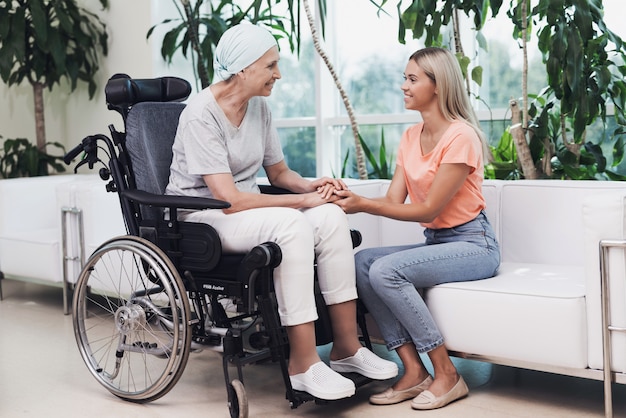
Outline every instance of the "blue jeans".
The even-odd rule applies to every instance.
[[[378,325],[388,349],[392,350],[412,341],[420,353],[428,352],[443,344],[443,338],[422,297],[418,290],[449,282],[471,281],[492,277],[496,274],[500,263],[500,249],[493,230],[485,214],[481,212],[474,220],[453,228],[425,229],[426,242],[422,244],[364,249],[356,253],[356,263],[357,285],[359,296]]]

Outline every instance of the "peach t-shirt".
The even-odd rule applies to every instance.
[[[470,173],[460,189],[435,220],[429,223],[420,223],[425,227],[435,229],[448,228],[460,225],[474,219],[485,206],[485,201],[482,195],[482,185],[484,173],[482,157],[482,146],[480,138],[472,127],[463,121],[454,121],[441,138],[433,150],[423,156],[421,145],[421,135],[423,123],[419,123],[406,130],[403,134],[397,155],[397,165],[402,166],[404,170],[407,189],[411,202],[417,202],[424,201],[429,191],[435,176],[441,164],[450,163],[462,163],[472,168]]]

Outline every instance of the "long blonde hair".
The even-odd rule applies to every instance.
[[[462,72],[456,57],[447,49],[435,47],[426,47],[413,53],[410,57],[426,74],[435,84],[439,92],[438,97],[439,108],[446,119],[450,121],[461,120],[473,127],[483,144],[483,151],[489,153],[486,138],[481,128],[477,117],[471,105],[464,83]]]

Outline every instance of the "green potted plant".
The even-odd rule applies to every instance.
[[[57,172],[65,172],[65,166],[63,162],[63,155],[65,150],[62,144],[55,142],[47,145],[57,147],[61,152],[57,155],[52,155],[38,148],[25,138],[18,138],[14,139],[5,139],[2,149],[3,153],[0,157],[0,177],[5,178],[28,177],[47,175],[47,168],[50,167]]]
[[[471,60],[464,52],[464,48],[461,41],[459,14],[461,12],[472,19],[477,42],[481,48],[486,48],[486,41],[480,31],[489,15],[496,16],[502,4],[502,0],[483,1],[471,0],[448,0],[444,2],[421,0],[412,0],[408,6],[401,1],[398,3],[399,19],[398,41],[404,45],[407,31],[410,31],[415,39],[423,38],[426,46],[441,46],[445,44],[442,34],[445,28],[450,25],[452,29],[454,49],[466,79],[468,93],[470,93],[470,79],[480,85],[482,81],[482,66],[476,66],[470,69]]]
[[[626,48],[622,40],[604,24],[602,0],[512,0],[506,13],[513,25],[513,37],[521,43],[524,64],[521,83],[521,99],[511,100],[511,128],[503,134],[500,144],[492,150],[496,158],[486,170],[499,178],[516,178],[625,179],[608,165],[601,146],[586,140],[589,127],[599,123],[605,130],[607,125],[607,103],[613,104],[617,128],[607,134],[610,145],[614,166],[622,161],[626,119],[624,112],[626,101],[626,65]],[[405,30],[411,30],[416,38],[425,37],[426,45],[436,45],[441,39],[442,27],[450,23],[460,11],[473,18],[475,30],[480,30],[489,11],[495,17],[502,5],[502,0],[447,0],[439,2],[424,0],[412,0],[402,6],[399,23],[402,42]],[[535,29],[549,84],[541,92],[529,93],[527,86],[527,41]],[[453,24],[456,34],[459,29]],[[477,40],[482,39],[477,31]],[[514,145],[513,151],[508,145]]]
[[[97,88],[94,77],[99,68],[99,53],[106,55],[108,51],[108,37],[105,24],[94,14],[79,6],[76,0],[15,0],[8,2],[0,2],[0,79],[9,86],[19,85],[26,81],[33,87],[37,152],[39,157],[37,170],[20,171],[20,175],[39,175],[48,173],[49,163],[56,160],[47,158],[46,149],[47,143],[45,128],[43,92],[46,88],[50,90],[63,79],[67,80],[73,92],[79,81],[86,82],[88,86],[89,98],[93,97]],[[30,147],[24,146],[23,139],[17,139],[9,145],[5,144],[3,162],[22,158],[28,159],[34,156]],[[103,8],[108,7],[108,0],[98,0]],[[61,166],[53,164],[52,168],[58,171]]]
[[[527,71],[526,46],[530,28],[536,27],[539,49],[542,53],[548,79],[548,85],[531,104],[528,99],[528,92],[524,88],[520,112],[513,103],[512,109],[513,123],[521,122],[521,128],[512,132],[518,154],[522,163],[523,173],[526,178],[559,178],[582,179],[605,178],[616,180],[626,179],[606,164],[606,158],[599,146],[586,140],[590,126],[599,122],[605,130],[607,125],[607,105],[613,104],[616,127],[612,132],[607,132],[608,140],[612,142],[613,166],[622,160],[626,120],[624,113],[626,102],[626,65],[626,46],[621,39],[607,27],[603,19],[602,0],[562,0],[558,2],[547,0],[539,0],[533,6],[529,0],[520,0],[509,10],[508,14],[515,26],[514,36],[524,42],[524,75]]]

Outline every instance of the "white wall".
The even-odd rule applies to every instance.
[[[130,1],[112,0],[108,10],[100,11],[98,1],[82,0],[85,8],[99,15],[102,21],[106,23],[109,36],[109,54],[100,60],[100,69],[96,80],[98,87],[96,95],[89,101],[86,83],[80,83],[75,91],[71,93],[67,84],[55,85],[52,91],[44,90],[45,116],[47,140],[64,144],[68,149],[78,143],[85,136],[97,133],[108,133],[107,126],[111,123],[121,126],[119,117],[113,112],[107,110],[104,97],[104,87],[107,79],[116,72],[124,72],[134,77],[143,78],[153,77],[151,44],[146,39],[146,35],[151,25],[151,0],[136,0]],[[5,139],[10,138],[25,137],[35,143],[34,111],[32,89],[28,83],[9,88],[6,84],[0,82],[0,134]]]

